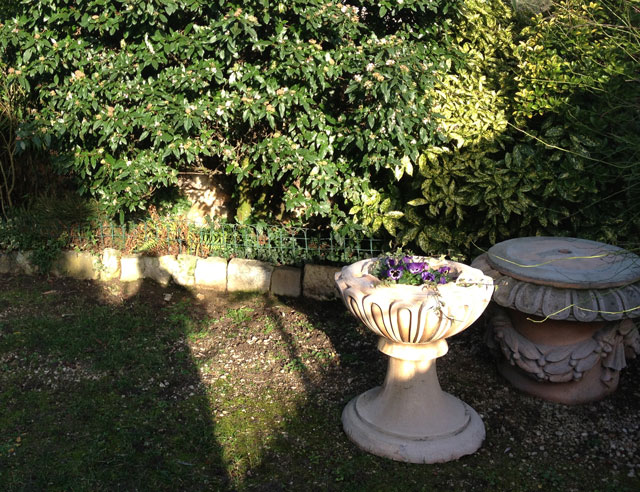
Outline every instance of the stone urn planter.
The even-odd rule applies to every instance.
[[[471,264],[492,278],[496,286],[488,316],[487,345],[496,356],[499,371],[516,388],[543,399],[565,404],[580,404],[602,399],[617,389],[621,369],[640,352],[640,337],[632,319],[640,317],[640,257],[618,247],[584,239],[563,237],[524,237],[498,243]]]
[[[378,259],[362,260],[344,268],[334,276],[342,298],[349,311],[379,337],[378,350],[389,356],[388,371],[383,385],[372,389],[354,398],[345,408],[342,415],[343,428],[350,439],[365,451],[395,460],[416,463],[432,463],[449,461],[474,452],[479,448],[485,436],[484,426],[479,416],[470,406],[442,390],[437,377],[435,359],[446,354],[448,350],[446,338],[464,330],[480,316],[491,299],[493,284],[491,279],[478,270],[456,262],[426,258],[419,259],[435,267],[446,266],[450,268],[451,281],[443,285],[431,286],[407,285],[386,285],[369,272]]]

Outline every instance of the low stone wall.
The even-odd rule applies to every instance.
[[[181,286],[214,290],[221,292],[257,292],[292,297],[302,296],[320,300],[337,299],[338,295],[335,285],[334,275],[341,267],[307,264],[302,268],[274,265],[261,261],[235,258],[230,260],[216,257],[202,258],[186,254],[151,257],[135,254],[126,256],[117,250],[108,248],[99,255],[86,252],[64,251],[52,264],[51,275],[102,281],[119,280],[125,282],[151,279],[164,286],[172,282]],[[36,275],[38,268],[33,264],[31,252],[0,252],[0,273]]]

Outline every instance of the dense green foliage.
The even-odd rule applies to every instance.
[[[0,59],[0,219],[6,218],[15,211],[16,207],[24,204],[33,192],[42,191],[51,180],[52,172],[39,161],[39,152],[17,152],[18,140],[18,132],[22,123],[30,117],[27,110],[28,93],[18,84],[8,76],[8,68]]]
[[[158,190],[175,185],[179,171],[190,169],[229,175],[236,184],[234,197],[244,216],[299,217],[304,224],[322,223],[346,230],[356,226],[379,234],[385,229],[398,244],[417,246],[426,253],[448,252],[469,255],[473,244],[486,245],[509,237],[537,234],[575,234],[616,243],[631,239],[638,227],[636,203],[640,88],[637,73],[640,51],[638,11],[631,0],[528,2],[517,14],[505,0],[417,1],[370,0],[345,3],[295,0],[286,4],[267,0],[206,2],[202,0],[88,0],[81,2],[22,0],[15,19],[3,13],[0,37],[8,84],[19,85],[31,95],[30,114],[18,129],[17,150],[45,148],[60,174],[76,176],[81,192],[96,197],[110,214],[146,208]],[[545,8],[531,19],[524,14]]]
[[[639,199],[640,141],[640,10],[636,0],[610,0],[586,3],[575,0],[566,0],[555,5],[550,15],[537,17],[523,32],[523,39],[518,45],[519,81],[516,99],[520,115],[536,119],[536,114],[546,114],[546,133],[539,132],[537,136],[545,141],[549,158],[558,160],[558,146],[569,151],[564,153],[565,170],[559,177],[564,181],[576,180],[576,171],[597,192],[582,204],[589,209],[571,214],[571,220],[598,232],[606,239],[636,242],[640,213],[637,204]],[[566,185],[558,184],[558,192],[562,198]]]
[[[19,0],[4,0],[0,5],[0,19],[6,19],[17,13]]]
[[[610,242],[629,240],[638,228],[634,195],[625,191],[635,185],[640,146],[638,64],[640,52],[638,13],[633,20],[631,1],[611,1],[585,7],[578,1],[560,2],[522,26],[511,9],[499,1],[484,2],[469,0],[461,11],[461,17],[453,23],[456,47],[467,55],[467,63],[458,70],[442,75],[436,86],[437,104],[434,109],[444,116],[441,126],[449,139],[448,145],[428,148],[419,162],[420,178],[409,183],[415,191],[405,211],[400,238],[403,242],[415,239],[424,251],[468,251],[472,243],[486,244],[511,237],[537,234],[586,236]]]
[[[0,217],[6,217],[9,209],[13,206],[12,199],[13,192],[15,185],[15,148],[16,144],[15,135],[16,126],[19,124],[13,110],[14,106],[13,102],[18,94],[7,84],[6,75],[6,68],[0,64]]]
[[[344,223],[344,203],[358,203],[373,190],[402,175],[418,156],[419,146],[434,140],[429,98],[434,73],[445,68],[451,60],[440,42],[449,3],[408,1],[362,2],[361,6],[303,0],[283,4],[264,0],[246,2],[189,0],[121,1],[94,0],[79,2],[25,0],[19,18],[6,21],[0,36],[12,77],[34,93],[34,118],[22,125],[19,146],[51,147],[56,168],[78,176],[81,190],[99,198],[112,212],[143,207],[156,189],[175,183],[178,170],[201,166],[228,173],[284,202],[287,211],[296,209],[307,219],[316,215]]]

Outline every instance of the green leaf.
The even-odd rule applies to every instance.
[[[374,232],[378,231],[382,225],[383,218],[379,216],[377,218],[376,216],[372,224],[371,229]]]
[[[371,113],[370,113],[367,118],[367,120],[369,127],[373,130],[375,126],[375,115]]]
[[[384,214],[385,217],[395,219],[399,219],[403,217],[404,215],[404,213],[400,211],[389,211]]]
[[[433,253],[432,249],[433,245],[431,240],[426,232],[427,231],[422,230],[418,236],[417,242],[418,246],[422,251],[423,253],[427,254],[431,254]]]
[[[555,138],[563,135],[564,133],[564,128],[560,126],[555,126],[557,127],[552,127],[545,131],[544,136],[548,138]]]
[[[415,198],[417,199],[410,200],[407,204],[413,207],[424,205],[429,203],[428,200],[427,200],[423,198]]]
[[[385,228],[389,233],[392,237],[396,235],[397,221],[392,218],[386,217],[387,216],[383,217],[382,222]]]

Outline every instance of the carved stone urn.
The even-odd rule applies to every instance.
[[[543,399],[565,404],[578,404],[602,399],[617,389],[621,369],[640,352],[640,336],[631,318],[640,317],[640,257],[618,247],[584,239],[561,237],[527,237],[508,240],[495,245],[484,254],[475,259],[472,265],[492,278],[496,286],[488,316],[487,344],[496,356],[499,371],[516,388]]]
[[[389,356],[388,369],[384,383],[354,398],[345,408],[342,415],[343,428],[350,439],[364,450],[380,456],[411,463],[430,463],[450,461],[474,452],[481,446],[485,436],[485,430],[481,418],[469,405],[442,390],[437,377],[435,360],[448,352],[447,338],[464,330],[480,316],[490,301],[493,289],[492,280],[481,271],[459,263],[428,258],[419,258],[434,268],[449,266],[452,282],[436,286],[386,285],[369,273],[377,259],[362,260],[344,268],[336,274],[335,280],[343,300],[350,312],[379,337],[378,350]]]

